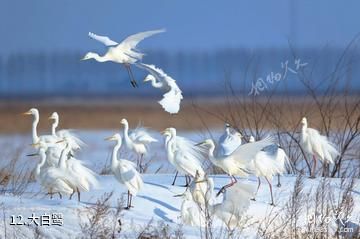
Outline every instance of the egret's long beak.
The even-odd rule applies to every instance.
[[[48,120],[54,120],[54,119],[51,115],[50,117],[49,115]]]
[[[27,112],[22,113],[22,115],[31,115],[32,114],[31,111],[27,111]]]
[[[65,142],[64,138],[63,140],[57,141],[56,144]]]
[[[111,136],[106,138],[103,140],[110,141],[111,141],[115,139],[114,136]]]
[[[195,146],[201,146],[205,143],[203,142],[201,142],[194,145]]]
[[[33,144],[30,144],[30,146],[34,147],[34,148],[41,145],[39,144],[41,143],[37,143]]]
[[[30,154],[25,155],[29,157],[35,156],[38,156],[40,154],[38,153],[34,153]]]
[[[82,61],[86,60],[86,58],[84,57],[79,60]]]
[[[182,197],[186,194],[184,193],[180,194],[179,194],[172,196],[175,197]]]

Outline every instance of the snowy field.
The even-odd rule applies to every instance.
[[[1,227],[0,238],[32,238],[40,235],[40,238],[82,238],[81,227],[85,223],[90,214],[90,210],[105,193],[114,192],[109,201],[110,210],[115,210],[118,199],[126,199],[126,189],[116,181],[112,175],[99,175],[100,187],[89,192],[82,193],[80,203],[74,195],[73,200],[65,199],[60,200],[56,194],[52,200],[40,190],[39,185],[35,182],[30,183],[21,195],[14,195],[10,192],[3,192],[0,196],[0,223]],[[184,193],[185,188],[180,186],[171,186],[174,170],[166,161],[161,136],[158,134],[159,143],[153,145],[152,152],[148,157],[151,161],[148,172],[143,175],[144,187],[133,200],[134,209],[121,211],[120,215],[121,225],[121,231],[116,235],[120,238],[131,238],[138,237],[141,232],[150,222],[156,225],[161,222],[174,234],[176,230],[180,230],[186,238],[199,238],[203,236],[203,232],[200,228],[182,225],[180,214],[182,199],[173,195]],[[256,200],[251,202],[249,209],[244,214],[244,222],[245,228],[240,237],[256,238],[262,223],[270,218],[278,212],[281,217],[285,216],[288,209],[288,204],[293,194],[296,176],[292,175],[286,175],[281,178],[282,187],[276,187],[277,178],[273,178],[275,207],[269,205],[270,199],[269,189],[264,179]],[[115,132],[113,131],[86,131],[77,133],[88,145],[77,155],[78,159],[85,161],[88,166],[98,173],[102,172],[110,162],[111,149],[113,144],[102,140]],[[30,131],[28,135],[3,135],[0,139],[0,144],[3,150],[2,155],[10,159],[15,150],[25,146],[24,150],[18,151],[20,163],[15,170],[32,170],[39,159],[26,157],[25,155],[34,151],[29,145],[31,142]],[[304,175],[302,191],[305,196],[301,199],[304,205],[311,204],[322,178],[309,179]],[[360,184],[355,180],[355,185],[351,190],[354,206],[348,221],[352,223],[353,227],[359,224],[360,206]],[[39,217],[53,214],[58,215],[62,214],[63,225],[37,226],[28,218],[32,216]],[[341,189],[341,179],[329,179],[327,183],[333,195],[334,205],[341,199],[340,187]],[[215,182],[216,191],[229,182],[228,175],[211,175]],[[179,133],[179,135],[186,136],[197,142],[204,138],[200,133]],[[304,208],[299,214],[299,223],[305,225],[310,212]],[[224,226],[220,221],[214,220],[214,234],[220,233]],[[247,179],[242,178],[238,180],[257,187],[257,180],[254,176]],[[330,228],[334,229],[336,217],[331,214]],[[181,175],[176,185],[183,185],[185,181]],[[127,152],[121,152],[120,157],[127,158]],[[114,218],[113,223],[119,228],[118,222]],[[216,201],[221,202],[223,196],[219,196]],[[40,223],[41,217],[34,220]],[[6,165],[6,160],[0,163]],[[23,225],[10,225],[18,223]],[[330,201],[330,198],[322,198]]]

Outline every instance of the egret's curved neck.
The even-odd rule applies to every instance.
[[[173,161],[174,157],[174,150],[173,152],[174,144],[175,143],[173,137],[169,137],[168,135],[167,139],[168,137],[167,148],[166,146],[168,159],[171,163]]]
[[[118,162],[117,159],[117,155],[119,150],[121,146],[121,142],[120,139],[114,147],[112,153],[112,157],[111,166],[113,169],[116,168],[117,162]]]
[[[226,127],[225,130],[227,136],[231,135],[230,134],[230,128],[228,127]]]
[[[46,160],[46,154],[44,150],[40,150],[40,156],[41,160],[37,165],[35,171],[35,177],[38,178],[39,178],[41,171],[41,167],[45,164]]]
[[[154,79],[153,77],[150,81],[152,86],[155,88],[162,88],[163,87],[163,83],[159,81],[156,81],[155,77]]]
[[[125,123],[124,126],[123,130],[125,143],[127,147],[131,147],[132,143],[131,145],[131,139],[129,137],[128,133],[129,127],[127,123]]]
[[[306,129],[307,131],[307,127],[308,127],[306,122],[302,124],[302,133],[305,133]]]
[[[68,144],[65,149],[62,150],[60,158],[58,165],[58,167],[62,169],[66,169],[66,161],[69,153],[71,149]]]
[[[210,144],[208,151],[209,159],[212,161],[216,160],[215,159],[214,154],[215,146],[213,142],[212,144]]]
[[[59,123],[59,119],[57,118],[55,118],[53,123],[52,126],[52,135],[55,136],[56,136],[56,128],[57,128]]]
[[[98,55],[97,53],[93,53],[92,56],[92,58],[99,62],[105,62],[110,60],[106,55],[102,56]]]
[[[37,126],[39,122],[39,115],[40,114],[36,113],[33,115],[32,130],[32,135],[33,143],[37,143],[39,140],[39,138],[37,132]]]

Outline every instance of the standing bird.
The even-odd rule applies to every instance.
[[[153,65],[144,64],[142,63],[138,63],[137,66],[146,70],[150,73],[144,80],[144,82],[150,81],[152,86],[156,88],[160,89],[166,92],[163,96],[162,100],[157,102],[162,106],[164,110],[171,114],[175,114],[179,112],[180,108],[180,103],[183,98],[182,93],[175,80],[169,76],[161,69]]]
[[[178,196],[182,196],[183,200],[181,205],[180,214],[181,219],[183,224],[191,226],[204,226],[206,221],[204,214],[199,206],[199,204],[193,200],[192,194],[187,190],[182,194]]]
[[[186,183],[186,187],[188,186],[191,180],[189,180],[189,176],[193,177],[197,174],[204,175],[205,173],[201,165],[201,153],[196,152],[194,149],[188,146],[186,141],[181,138],[176,136],[176,128],[166,128],[162,133],[166,138],[166,148],[168,161],[176,168],[178,172],[185,174]]]
[[[60,138],[59,139],[59,140],[64,138],[67,137],[69,141],[68,143],[71,145],[72,150],[76,150],[81,148],[81,147],[85,145],[85,143],[69,130],[68,129],[64,129],[56,131],[57,126],[58,128],[59,122],[59,116],[57,112],[53,112],[49,118],[48,119],[53,121],[51,129],[52,136]]]
[[[233,152],[227,156],[214,156],[215,147],[216,147],[212,139],[208,139],[196,145],[203,146],[209,146],[208,151],[208,156],[211,162],[216,166],[220,168],[229,175],[231,179],[230,183],[222,187],[217,194],[217,196],[224,192],[226,188],[233,186],[237,181],[236,176],[247,176],[249,173],[250,163],[257,153],[265,147],[273,144],[273,140],[271,137],[267,137],[259,141],[253,143],[249,143],[241,145]]]
[[[193,200],[201,207],[209,205],[210,202],[213,197],[214,182],[212,178],[210,178],[206,175],[201,175],[201,174],[197,172],[194,179],[191,183],[189,187]]]
[[[124,209],[129,209],[133,206],[131,204],[132,202],[132,196],[135,196],[142,187],[143,183],[141,176],[136,170],[136,166],[133,162],[123,159],[117,159],[117,155],[122,143],[121,135],[116,134],[112,136],[105,139],[111,141],[116,141],[112,154],[112,158],[111,169],[115,177],[120,183],[125,185],[128,190],[128,196],[127,207]]]
[[[223,135],[219,138],[218,143],[218,149],[216,155],[221,156],[225,156],[229,155],[233,152],[241,145],[242,141],[242,137],[241,133],[237,132],[237,131],[232,129],[230,125],[231,124],[226,123],[225,126],[225,131]]]
[[[213,215],[220,219],[226,225],[229,230],[233,230],[235,227],[239,226],[242,216],[247,210],[250,205],[250,199],[253,195],[254,189],[253,185],[241,183],[239,183],[226,190],[224,194],[222,202],[209,206],[210,215]]]
[[[150,135],[145,128],[139,127],[130,132],[129,131],[129,125],[127,120],[126,119],[122,119],[120,123],[123,125],[123,134],[125,145],[128,149],[136,153],[137,157],[137,165],[139,169],[140,173],[142,173],[143,172],[142,163],[143,156],[148,152],[147,147],[150,143],[157,142],[157,140],[150,136]]]
[[[71,139],[66,137],[56,143],[63,145],[65,142],[65,147],[60,158],[59,163],[59,167],[66,171],[70,178],[71,185],[73,189],[73,193],[70,196],[70,200],[76,191],[78,196],[78,201],[80,201],[80,193],[83,191],[88,192],[92,188],[99,188],[99,183],[96,177],[97,177],[96,173],[91,170],[85,166],[83,162],[75,158],[71,153],[71,144],[69,143]]]
[[[255,202],[255,198],[257,194],[261,184],[261,180],[260,177],[264,177],[266,180],[269,186],[271,197],[271,201],[270,205],[274,205],[272,186],[271,182],[274,175],[281,174],[285,171],[284,166],[285,162],[283,157],[279,157],[281,156],[281,152],[277,152],[276,154],[271,154],[271,152],[266,151],[262,150],[257,153],[251,162],[251,169],[254,173],[255,175],[258,179],[258,186],[255,194],[253,199]],[[254,137],[250,135],[249,143],[254,143],[255,141]]]
[[[177,135],[176,130],[175,128],[169,128],[165,129],[163,133],[165,137],[165,148],[169,147],[168,146],[169,141],[172,140],[170,143],[171,145],[171,149],[174,153],[177,150],[179,150],[189,158],[193,159],[196,163],[194,164],[199,165],[201,165],[201,161],[205,160],[204,159],[203,153],[204,153],[203,149],[195,146],[195,142],[192,141],[184,137]],[[178,171],[177,171],[173,180],[172,185],[175,185],[176,179],[177,179]],[[177,166],[172,165],[175,167]]]
[[[31,108],[31,109],[24,113],[22,114],[27,115],[31,115],[33,116],[32,129],[32,144],[36,145],[40,145],[38,144],[41,140],[42,141],[47,144],[53,146],[48,148],[46,152],[47,154],[47,160],[45,161],[45,165],[41,167],[45,168],[49,166],[57,166],[58,164],[62,149],[59,144],[55,144],[59,139],[59,138],[53,135],[46,135],[38,136],[37,127],[39,122],[39,118],[40,118],[38,109],[34,108]]]
[[[53,193],[58,193],[61,199],[63,194],[69,195],[73,192],[73,188],[71,184],[72,179],[70,175],[66,171],[66,167],[64,159],[65,152],[62,153],[59,165],[54,167],[55,166],[44,167],[47,157],[46,151],[48,150],[48,146],[44,141],[40,141],[32,146],[39,148],[38,153],[32,155],[40,155],[40,161],[37,165],[35,169],[35,177],[42,187],[47,190],[48,194],[50,194],[50,198],[52,198]]]
[[[130,36],[125,39],[120,43],[118,43],[105,36],[96,35],[96,34],[89,32],[89,37],[98,41],[104,44],[109,49],[103,56],[99,56],[97,53],[89,52],[81,59],[83,60],[94,59],[99,62],[105,62],[109,61],[122,64],[127,70],[129,75],[131,84],[134,88],[138,87],[137,83],[134,78],[130,65],[142,60],[144,54],[138,51],[136,47],[140,41],[155,34],[161,33],[165,31],[164,29],[148,31],[138,33]]]
[[[317,161],[316,157],[318,157],[322,162],[327,163],[333,164],[336,157],[340,154],[333,144],[328,140],[326,136],[320,135],[319,131],[308,127],[307,120],[304,116],[301,121],[302,127],[301,134],[300,143],[303,149],[308,153],[313,156],[313,162],[314,160],[312,172],[310,172],[310,178],[315,178],[316,163]]]

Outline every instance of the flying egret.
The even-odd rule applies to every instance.
[[[176,128],[166,128],[162,133],[166,138],[166,145],[167,157],[169,161],[177,170],[177,171],[185,174],[186,182],[186,186],[188,186],[190,182],[187,175],[189,175],[194,178],[197,173],[204,175],[205,173],[201,165],[200,159],[201,155],[200,153],[196,153],[196,151],[187,146],[187,142],[181,138],[177,139],[176,132]]]
[[[136,153],[137,157],[137,162],[139,169],[139,170],[141,174],[143,170],[142,166],[142,162],[143,156],[148,152],[147,147],[150,143],[157,142],[157,140],[150,135],[145,128],[139,127],[138,127],[130,132],[129,131],[129,125],[127,120],[126,119],[122,119],[120,123],[123,125],[123,134],[125,145],[128,149]]]
[[[215,145],[212,139],[208,139],[204,141],[196,145],[200,146],[204,145],[208,146],[208,156],[211,162],[216,166],[220,168],[230,176],[231,181],[229,184],[225,185],[221,188],[217,194],[217,196],[227,188],[233,186],[237,181],[236,176],[247,176],[249,173],[249,167],[251,161],[260,150],[269,145],[273,144],[273,139],[269,136],[261,140],[253,143],[248,143],[240,146],[233,152],[227,156],[214,156]]]
[[[66,137],[71,140],[68,142],[71,146],[73,150],[75,150],[79,149],[86,144],[68,129],[64,129],[56,131],[57,126],[58,128],[59,122],[59,115],[57,112],[53,112],[49,118],[47,119],[52,120],[53,120],[51,131],[53,136],[59,138],[59,140],[64,138]]]
[[[45,163],[47,158],[46,151],[48,150],[48,146],[44,141],[40,141],[32,146],[39,148],[37,155],[40,155],[41,161],[37,165],[35,169],[35,177],[42,187],[50,194],[50,198],[52,198],[53,193],[58,193],[61,199],[63,194],[69,195],[73,193],[73,188],[71,184],[72,179],[70,175],[66,173],[65,156],[66,152],[63,151],[59,163],[57,167],[51,166],[44,168]]]
[[[177,150],[181,150],[182,153],[187,155],[186,157],[190,158],[196,162],[196,165],[201,165],[201,161],[205,160],[204,159],[204,150],[200,148],[195,146],[195,142],[192,141],[184,137],[182,137],[176,134],[176,129],[174,128],[166,128],[163,133],[165,137],[165,148],[168,148],[168,144],[170,140],[174,140],[172,141],[171,142],[171,149],[174,153]],[[173,180],[172,185],[175,185],[176,180],[178,173],[178,171],[177,171]],[[203,171],[199,170],[201,171],[197,173],[201,173]]]
[[[218,143],[218,147],[217,154],[215,154],[219,156],[224,155],[229,155],[233,152],[241,145],[242,141],[242,137],[241,133],[237,132],[237,131],[232,129],[230,125],[231,124],[226,123],[225,126],[225,131],[223,135],[219,138]]]
[[[235,185],[227,189],[224,194],[222,202],[209,206],[209,210],[210,214],[215,216],[221,220],[231,230],[238,226],[240,222],[242,216],[248,208],[250,204],[250,199],[254,193],[254,186],[252,185],[239,182]]]
[[[157,102],[162,106],[164,110],[171,114],[175,114],[179,112],[180,108],[180,103],[183,98],[182,93],[175,80],[169,76],[161,69],[156,67],[157,66],[142,63],[138,63],[137,66],[146,70],[150,73],[144,80],[144,82],[150,81],[152,86],[156,88],[160,89],[166,92],[163,96],[162,100]]]
[[[135,196],[142,187],[143,183],[141,176],[136,170],[136,166],[133,162],[123,159],[117,159],[117,155],[122,143],[122,140],[120,134],[116,134],[112,136],[105,139],[111,141],[116,141],[112,154],[112,158],[111,169],[115,177],[120,183],[125,185],[128,190],[128,198],[126,210],[131,208],[132,196]]]
[[[272,154],[268,151],[262,150],[257,153],[251,162],[250,166],[255,175],[258,179],[258,186],[255,194],[253,199],[254,201],[260,187],[261,183],[261,177],[265,178],[269,186],[271,197],[271,201],[270,205],[274,205],[272,186],[271,182],[274,175],[278,174],[282,174],[285,170],[284,168],[285,160],[282,156],[281,153],[277,152],[276,154]],[[255,141],[254,137],[250,135],[249,143],[254,143]]]
[[[139,61],[143,58],[144,54],[138,51],[136,48],[140,41],[155,34],[161,33],[165,31],[163,28],[159,30],[147,31],[138,33],[130,36],[125,39],[120,43],[118,43],[105,36],[96,35],[96,34],[89,32],[89,37],[102,43],[109,49],[103,56],[99,56],[97,53],[89,52],[81,59],[83,60],[94,59],[99,62],[105,62],[109,61],[122,64],[127,70],[129,75],[131,84],[134,88],[138,87],[136,80],[134,78],[130,65],[135,63]]]
[[[314,162],[312,172],[310,172],[310,178],[315,178],[316,163],[317,161],[316,157],[318,157],[322,162],[327,163],[333,164],[336,157],[340,154],[333,143],[328,140],[326,136],[320,135],[319,131],[308,127],[307,118],[303,117],[301,122],[302,126],[300,143],[303,149],[308,153],[313,156],[313,160]]]

